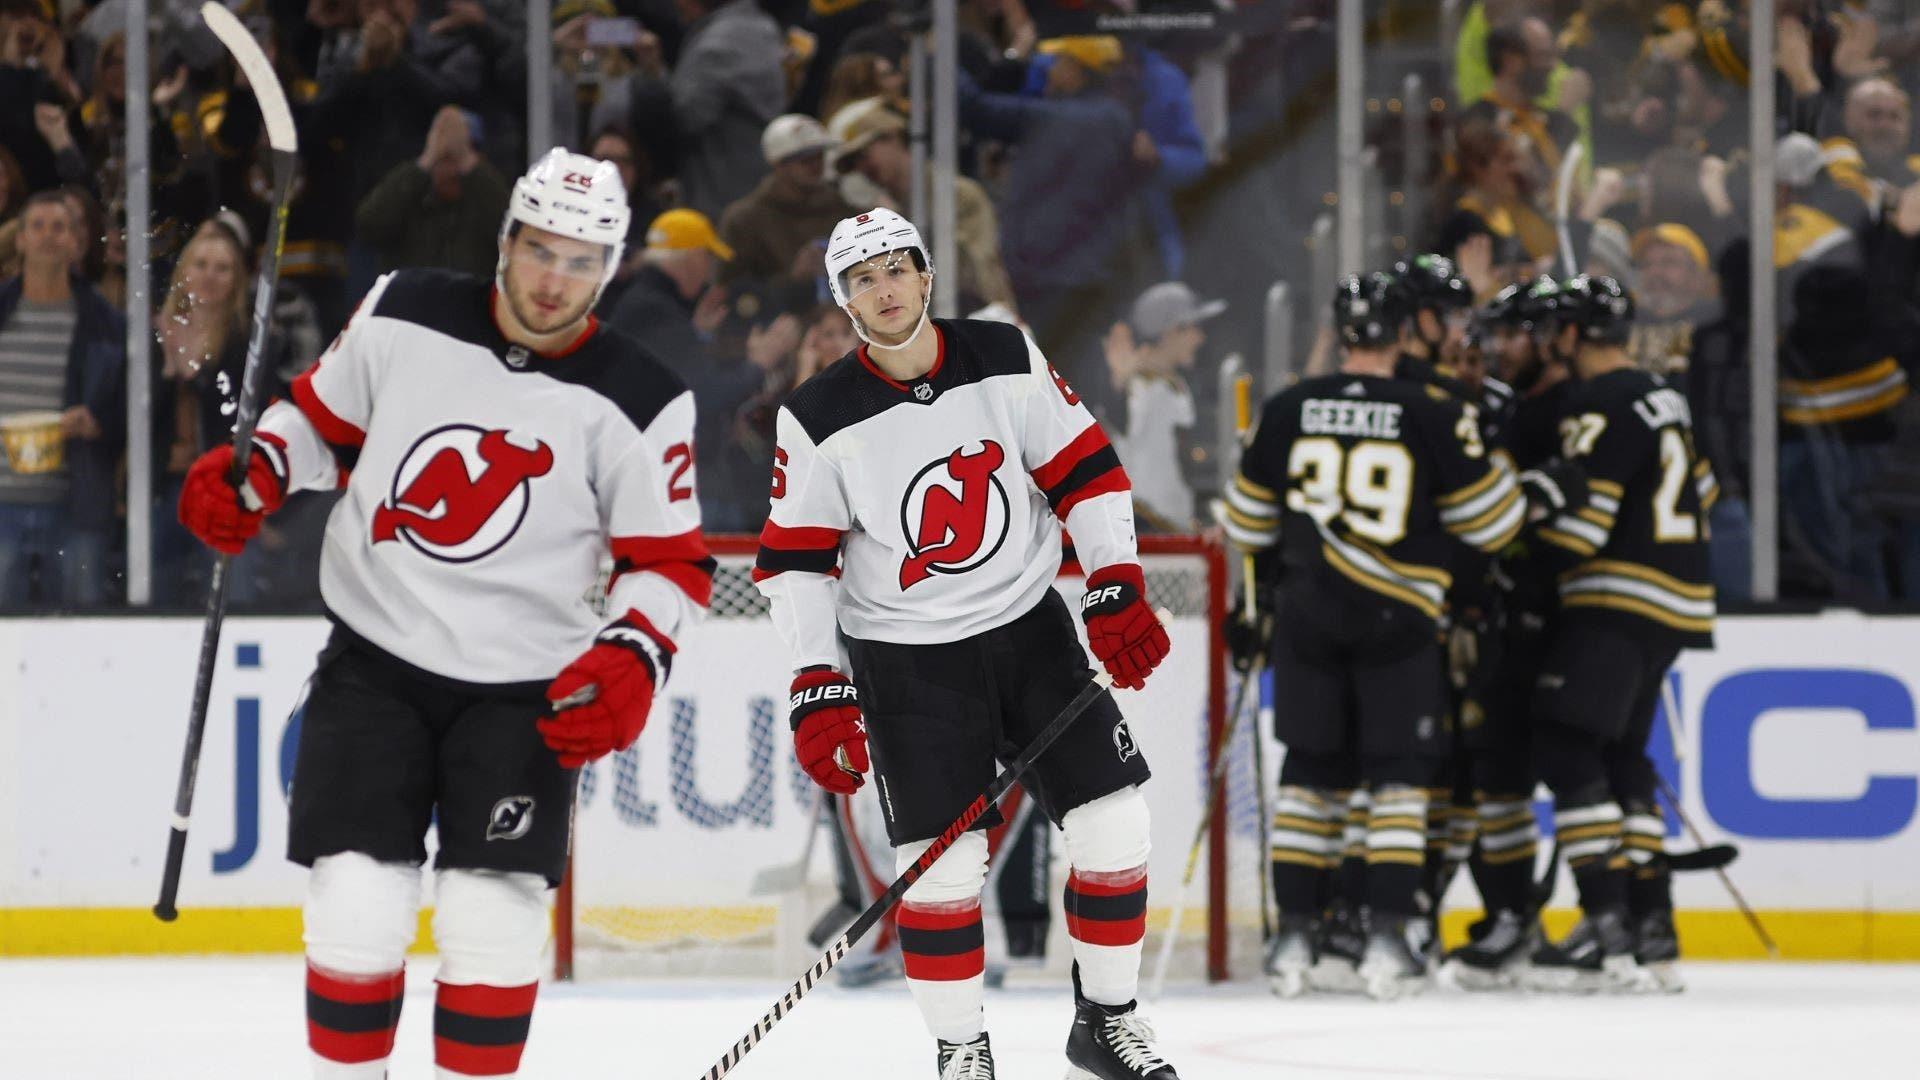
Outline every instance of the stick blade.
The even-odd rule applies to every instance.
[[[213,0],[206,0],[199,12],[209,28],[233,56],[251,84],[263,116],[270,146],[277,152],[291,154],[297,152],[297,137],[290,108],[279,80],[263,50],[245,25],[224,5]]]

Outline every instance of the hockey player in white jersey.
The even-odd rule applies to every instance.
[[[1136,548],[1129,481],[1106,436],[1074,392],[1019,329],[1001,323],[929,319],[933,265],[916,229],[898,214],[880,209],[839,222],[825,259],[831,288],[865,344],[800,386],[779,413],[770,513],[754,575],[793,658],[791,717],[799,763],[828,791],[854,792],[871,764],[900,868],[910,866],[993,778],[1093,677],[1065,603],[1055,591],[1064,521],[1088,580],[1082,612],[1092,650],[1120,687],[1139,688],[1168,652],[1168,636],[1148,606]],[[1075,960],[1076,1018],[1066,1047],[1071,1076],[1085,1080],[1178,1080],[1134,1008],[1146,904],[1148,810],[1139,788],[1150,773],[1116,704],[1104,694],[1033,766],[1030,788],[1063,833],[1071,866],[1064,907]],[[995,1072],[983,1014],[983,933],[979,901],[987,870],[987,843],[977,829],[958,840],[906,894],[898,919],[905,973],[936,1045],[942,1080],[990,1080]]]
[[[694,494],[693,397],[666,367],[589,313],[618,264],[630,212],[614,166],[556,149],[513,186],[495,278],[401,270],[381,278],[331,348],[261,418],[243,491],[229,487],[230,448],[213,449],[193,466],[181,491],[181,520],[208,545],[237,553],[290,491],[345,489],[328,522],[319,579],[333,628],[305,702],[290,809],[289,858],[311,868],[304,914],[308,1034],[316,1078],[383,1077],[403,999],[405,954],[415,935],[428,823],[438,814],[434,936],[441,957],[433,1025],[439,1077],[514,1076],[527,1035],[549,930],[548,893],[565,869],[577,767],[634,742],[670,669],[676,638],[709,604],[712,571]],[[604,557],[614,560],[606,626],[588,602]]]

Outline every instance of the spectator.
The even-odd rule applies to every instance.
[[[355,205],[397,165],[414,157],[439,108],[456,100],[456,89],[409,50],[416,11],[414,0],[359,0],[360,26],[357,41],[349,38],[352,48],[341,57],[351,63],[320,71],[318,105],[329,112],[353,118],[350,192]],[[372,265],[369,260],[362,273],[369,285]]]
[[[1828,140],[1823,146],[1828,166],[1837,182],[1863,199],[1876,220],[1897,201],[1900,192],[1920,182],[1920,155],[1911,154],[1911,109],[1908,94],[1887,78],[1870,78],[1857,83],[1847,94],[1843,118],[1845,134]]]
[[[1123,265],[1125,243],[1139,225],[1136,195],[1148,172],[1133,156],[1135,121],[1126,108],[1106,92],[1101,74],[1069,55],[1062,55],[1050,68],[1044,97],[1035,99],[1015,94],[983,92],[964,70],[959,75],[960,121],[977,136],[1005,142],[1012,149],[1000,196],[1002,258],[1022,313],[1042,347],[1075,378],[1084,368],[1074,360],[1078,346],[1090,347],[1117,304],[1116,291],[1125,287],[1129,269]]]
[[[621,295],[641,267],[645,251],[645,233],[648,225],[666,209],[665,200],[656,188],[653,161],[631,134],[619,126],[600,129],[589,145],[589,156],[614,164],[620,173],[629,203],[630,223],[623,263],[603,293],[597,309],[603,315],[611,311]]]
[[[689,24],[686,39],[669,78],[658,50],[642,51],[637,83],[663,83],[670,94],[672,118],[684,149],[678,174],[686,206],[712,217],[753,188],[767,168],[759,143],[766,126],[783,111],[787,99],[783,60],[786,44],[777,24],[752,0],[674,0],[683,21]],[[628,126],[637,127],[640,116],[627,117]]]
[[[905,122],[876,99],[853,106],[835,161],[838,168],[858,175],[880,192],[889,208],[904,213],[911,204],[911,159]],[[1000,256],[997,214],[984,187],[969,177],[956,175],[954,181],[956,251],[959,259],[958,280],[963,310],[996,302],[1015,312],[1018,306]]]
[[[1138,126],[1131,147],[1135,161],[1151,174],[1143,193],[1143,209],[1153,236],[1162,276],[1175,279],[1183,274],[1185,246],[1172,205],[1173,192],[1201,177],[1207,165],[1205,143],[1198,129],[1187,74],[1158,52],[1141,46],[1123,47],[1117,38],[1105,36],[1067,36],[1042,42],[1030,66],[1028,87],[1037,93],[1044,85],[1058,56],[1071,55],[1080,63],[1109,77],[1109,84],[1137,118]]]
[[[1543,19],[1531,16],[1511,25],[1495,26],[1486,37],[1486,57],[1493,79],[1491,90],[1466,110],[1466,120],[1486,118],[1515,138],[1520,156],[1530,167],[1533,191],[1549,191],[1565,151],[1580,134],[1576,123],[1561,109],[1541,107],[1536,101],[1545,93],[1560,56],[1551,30]]]
[[[190,465],[203,451],[231,436],[231,412],[245,363],[249,317],[250,243],[237,216],[229,212],[200,224],[182,250],[154,324],[159,346],[152,399],[155,473],[153,551],[157,602],[175,606],[189,604],[203,584],[206,566],[204,549],[175,521],[179,485]],[[271,384],[263,388],[263,401],[278,391]]]
[[[1457,196],[1450,214],[1442,224],[1436,250],[1454,259],[1466,274],[1475,262],[1459,250],[1470,238],[1484,234],[1493,237],[1489,275],[1497,288],[1549,267],[1559,244],[1553,227],[1527,199],[1526,168],[1515,139],[1492,121],[1482,116],[1464,120],[1456,136]],[[1484,287],[1481,280],[1469,272],[1478,294]]]
[[[1668,222],[1645,229],[1633,239],[1635,293],[1640,311],[1628,349],[1639,368],[1670,379],[1684,381],[1693,349],[1693,331],[1716,320],[1721,314],[1707,248],[1698,234],[1684,225]]]
[[[496,232],[508,205],[508,183],[476,150],[467,113],[448,105],[436,115],[419,158],[396,166],[360,203],[355,217],[360,241],[378,252],[382,272],[403,267],[433,267],[489,276],[498,258]]]
[[[871,53],[853,53],[841,56],[832,70],[817,114],[830,124],[843,109],[855,103],[877,98],[892,105],[903,105],[906,101],[905,75],[887,57]]]
[[[836,142],[813,117],[791,114],[778,117],[766,127],[761,139],[762,156],[771,170],[749,194],[728,206],[720,219],[719,234],[736,255],[721,268],[719,280],[733,289],[749,282],[772,298],[787,298],[795,302],[775,304],[783,308],[801,308],[818,302],[824,279],[825,240],[839,221],[855,212],[826,178],[825,153]]]
[[[1225,301],[1202,302],[1185,283],[1167,282],[1148,287],[1134,302],[1128,320],[1114,324],[1104,342],[1111,383],[1123,402],[1113,418],[1113,440],[1132,480],[1136,507],[1142,527],[1153,531],[1188,532],[1194,526],[1195,494],[1187,475],[1197,414],[1186,377],[1206,336],[1201,324],[1227,310]]]
[[[37,568],[41,586],[37,600],[79,607],[97,606],[104,600],[106,551],[113,522],[113,473],[124,431],[125,321],[73,268],[76,252],[72,215],[58,193],[42,192],[29,198],[21,214],[23,274],[0,284],[0,394],[9,415],[38,411],[57,414],[63,446],[63,464],[49,471],[15,471],[11,464],[0,470],[0,607],[18,608],[36,599],[28,588],[30,572]]]
[[[70,181],[87,181],[90,172],[72,134],[68,113],[80,102],[79,88],[65,68],[65,44],[57,30],[36,4],[12,11],[0,23],[0,145],[12,151],[25,177],[27,190],[37,191]]]

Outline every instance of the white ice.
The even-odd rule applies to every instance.
[[[1432,1078],[1436,1080],[1621,1080],[1805,1078],[1890,1079],[1920,1077],[1920,966],[1696,964],[1687,969],[1693,986],[1678,997],[1571,998],[1436,992],[1392,1006],[1331,997],[1280,1003],[1257,984],[1175,988],[1147,1011],[1185,1080]],[[306,1077],[300,960],[270,959],[18,960],[0,962],[0,1076],[12,1080],[245,1080]],[[650,1078],[697,1080],[783,989],[771,980],[595,982],[544,987],[521,1076],[528,1078]],[[846,991],[830,985],[812,994],[730,1075],[741,1080],[826,1077],[932,1077],[931,1048],[904,988]],[[1071,1011],[1066,986],[1030,984],[989,994],[988,1017],[1002,1078],[1052,1080],[1065,1072],[1062,1051]],[[431,1077],[432,959],[413,964],[392,1075],[397,1080]]]

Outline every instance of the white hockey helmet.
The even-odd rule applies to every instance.
[[[917,253],[919,267],[930,276],[934,271],[931,253],[915,226],[900,214],[885,208],[876,208],[864,213],[843,219],[836,225],[830,237],[825,262],[832,294],[837,304],[845,308],[851,298],[847,285],[847,271],[867,260],[890,252],[909,250]]]
[[[516,222],[562,236],[606,246],[609,251],[600,285],[603,290],[620,265],[631,214],[622,180],[616,165],[557,147],[544,154],[513,186],[500,234],[504,242]],[[505,273],[505,258],[503,254],[496,272]]]

